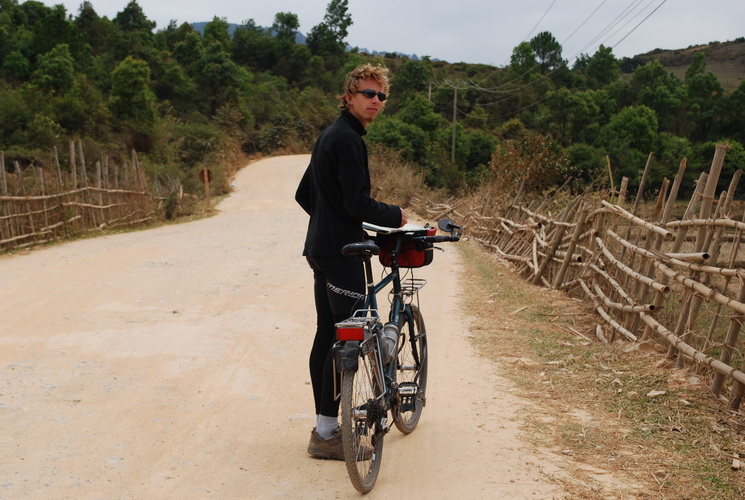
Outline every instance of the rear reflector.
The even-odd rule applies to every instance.
[[[364,338],[364,329],[360,327],[352,327],[348,328],[336,328],[336,341],[362,341]]]

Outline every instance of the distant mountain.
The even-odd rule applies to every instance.
[[[207,22],[199,22],[190,24],[198,32],[203,35],[205,26],[209,23]],[[304,45],[306,44],[307,36],[299,32],[298,32],[296,36],[296,43]],[[234,31],[241,26],[240,24],[228,23],[228,31],[232,38]],[[263,28],[266,32],[270,30],[270,28]]]
[[[207,22],[199,22],[195,23],[190,23],[192,27],[201,34],[203,35],[205,26],[206,26]],[[373,51],[359,47],[359,51],[375,56],[383,56],[391,52],[385,52]],[[307,37],[305,34],[298,32],[296,39],[296,43],[306,45],[307,43]],[[413,60],[420,60],[419,56],[395,52],[397,57],[406,57]],[[242,25],[230,23],[228,25],[228,31],[232,38],[232,36],[236,29]],[[263,28],[266,32],[270,30],[270,28]],[[348,50],[353,47],[347,46]],[[431,59],[434,61],[437,59]]]
[[[685,49],[669,50],[656,49],[624,61],[624,63],[632,62],[636,66],[656,59],[668,70],[683,80],[687,69],[693,61],[693,56],[698,52],[703,52],[707,71],[714,73],[724,88],[730,90],[737,88],[745,78],[745,37],[741,37],[733,41],[721,42],[711,42],[706,44],[691,46]]]

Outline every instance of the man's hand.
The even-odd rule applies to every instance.
[[[401,223],[399,227],[403,227],[408,221],[408,218],[406,212],[402,209],[404,208],[400,208],[401,212]]]

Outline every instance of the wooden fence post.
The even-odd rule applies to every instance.
[[[708,176],[707,172],[702,172],[697,183],[697,187],[690,201],[682,220],[691,219],[700,202]],[[685,294],[674,333],[675,336],[680,337],[684,326],[681,322],[681,318],[686,315],[688,310],[690,297],[690,292],[684,292]],[[678,252],[684,243],[688,230],[688,226],[683,226],[678,229],[672,249],[673,252]],[[671,359],[675,357],[676,350],[673,344],[669,342],[667,354],[667,358]],[[665,284],[670,278],[664,277]],[[654,304],[659,306],[656,299]]]
[[[558,289],[564,280],[569,264],[574,256],[574,252],[580,237],[583,233],[588,214],[587,209],[582,208],[579,218],[577,222],[565,256],[560,268],[553,282],[553,288]]]
[[[72,188],[73,190],[77,189],[78,185],[78,180],[76,162],[74,141],[70,139],[69,144],[69,149],[70,165],[72,177]]]
[[[729,147],[727,143],[717,144],[714,158],[710,170],[702,198],[699,218],[706,219],[710,217],[718,182],[721,172],[726,152]],[[688,302],[684,316],[686,316],[681,338],[683,342],[688,343],[689,333],[689,328],[693,323],[703,300],[699,296],[688,293]],[[697,233],[694,248],[694,252],[700,252],[708,246],[711,234],[708,227],[704,225],[699,227]],[[684,358],[678,355],[676,362],[677,368],[682,368],[684,363]],[[708,275],[703,278],[707,279]]]
[[[680,163],[662,214],[659,221],[661,225],[665,226],[672,216],[679,190],[687,165],[687,159],[684,158]],[[646,340],[650,335],[652,330],[650,326],[646,324],[642,335],[642,340]],[[653,246],[654,250],[658,251],[662,248],[663,238],[656,238]],[[656,311],[661,304],[662,297],[661,294],[656,294],[655,298],[656,306],[653,302]],[[648,289],[645,288],[640,300],[643,304],[647,301]],[[648,264],[646,275],[654,271],[654,263],[650,260]],[[667,278],[664,278],[663,283],[667,283]]]
[[[12,226],[12,221],[10,218],[6,219],[5,217],[10,215],[11,211],[11,202],[9,199],[7,202],[3,201],[1,205],[0,215],[3,216],[3,222],[0,226],[0,240],[9,239],[13,236],[14,232]],[[7,176],[5,168],[5,158],[4,151],[0,150],[0,196],[8,196]]]
[[[546,253],[545,257],[539,268],[536,271],[531,283],[538,286],[541,282],[544,274],[549,265],[550,265],[555,254],[562,242],[563,236],[568,226],[564,224],[561,224],[556,226],[552,242]],[[563,222],[570,220],[576,206],[579,203],[580,199],[576,199],[567,209],[564,217],[560,220]]]

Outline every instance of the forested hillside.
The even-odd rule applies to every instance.
[[[398,152],[401,158],[422,171],[428,184],[455,192],[496,177],[541,190],[566,183],[577,189],[609,184],[608,162],[616,182],[627,175],[634,186],[650,152],[654,153],[651,182],[674,174],[681,159],[688,158],[688,174],[692,180],[711,162],[715,141],[728,140],[731,146],[722,178],[728,179],[727,171],[745,167],[745,84],[739,74],[723,83],[710,66],[707,51],[698,51],[672,71],[651,56],[620,60],[605,46],[568,64],[555,37],[546,31],[515,47],[508,67],[409,59],[399,54],[372,55],[348,49],[345,39],[352,23],[347,0],[330,0],[323,21],[309,31],[304,44],[298,42],[299,17],[291,12],[278,12],[271,27],[258,27],[252,19],[233,31],[224,19],[215,18],[198,31],[187,23],[157,29],[134,0],[111,19],[97,15],[94,3],[83,2],[78,13],[68,13],[62,5],[49,7],[37,1],[0,0],[0,147],[7,161],[18,161],[23,167],[52,165],[54,148],[64,151],[72,138],[82,139],[89,156],[106,155],[114,162],[136,150],[150,180],[165,189],[201,193],[197,172],[207,165],[216,175],[217,185],[227,189],[226,165],[242,155],[308,151],[317,134],[337,116],[336,96],[346,71],[365,61],[387,65],[394,81],[385,113],[369,128],[368,143]],[[745,38],[724,44],[743,52]]]

